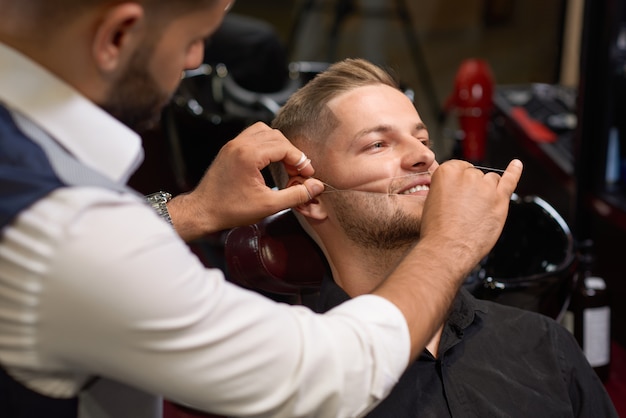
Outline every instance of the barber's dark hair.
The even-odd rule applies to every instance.
[[[337,126],[339,122],[327,105],[329,101],[342,94],[360,87],[382,84],[400,89],[397,79],[389,72],[364,59],[349,58],[333,64],[315,77],[291,96],[286,103],[279,111],[272,122],[272,127],[281,131],[294,145],[302,147],[304,143],[324,140]],[[281,164],[273,164],[270,169],[276,183],[280,187],[284,187],[287,180],[287,175]]]
[[[0,16],[4,7],[10,8],[31,20],[33,24],[44,30],[52,30],[60,25],[66,25],[68,21],[90,9],[96,7],[119,4],[131,1],[145,6],[146,13],[169,18],[194,10],[195,8],[208,7],[214,4],[219,0],[16,0],[4,5],[0,1]]]

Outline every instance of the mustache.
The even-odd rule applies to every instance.
[[[390,186],[394,181],[399,180],[414,178],[424,175],[432,175],[432,171],[424,171],[400,176],[394,176],[378,179],[371,181],[365,182],[349,188],[339,188],[321,180],[320,180],[326,187],[322,193],[351,192],[355,192],[375,194],[391,195],[391,191],[385,192],[380,192],[361,189],[364,188],[374,186],[381,183]]]

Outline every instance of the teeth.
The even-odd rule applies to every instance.
[[[414,193],[420,191],[427,191],[429,190],[429,186],[425,185],[418,185],[414,187],[409,189],[402,194],[407,194]]]

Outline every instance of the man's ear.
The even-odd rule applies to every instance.
[[[118,69],[131,57],[136,49],[141,43],[143,34],[142,29],[144,14],[142,6],[137,3],[128,2],[112,6],[103,14],[96,29],[93,44],[93,53],[96,64],[101,72],[108,73],[114,72]]]
[[[327,214],[325,205],[323,200],[318,199],[318,196],[305,203],[299,205],[292,209],[308,218],[320,221],[326,219],[328,215]],[[297,184],[302,184],[301,180],[297,178],[291,178],[287,183],[286,187],[290,187]]]

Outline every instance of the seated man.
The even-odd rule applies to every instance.
[[[432,172],[438,168],[427,129],[411,101],[402,93],[390,75],[365,60],[348,59],[332,66],[292,96],[274,120],[273,127],[279,129],[315,163],[317,177],[328,185],[324,193],[294,209],[302,225],[320,246],[328,260],[333,277],[323,284],[319,302],[320,310],[325,311],[352,297],[370,292],[419,239],[421,214],[429,189]],[[416,362],[409,367],[388,398],[369,413],[373,417],[517,416],[522,417],[616,417],[617,413],[602,384],[571,334],[549,317],[536,313],[477,299],[461,289],[447,318]],[[276,165],[273,169],[277,184],[288,187],[299,180],[289,179]]]

